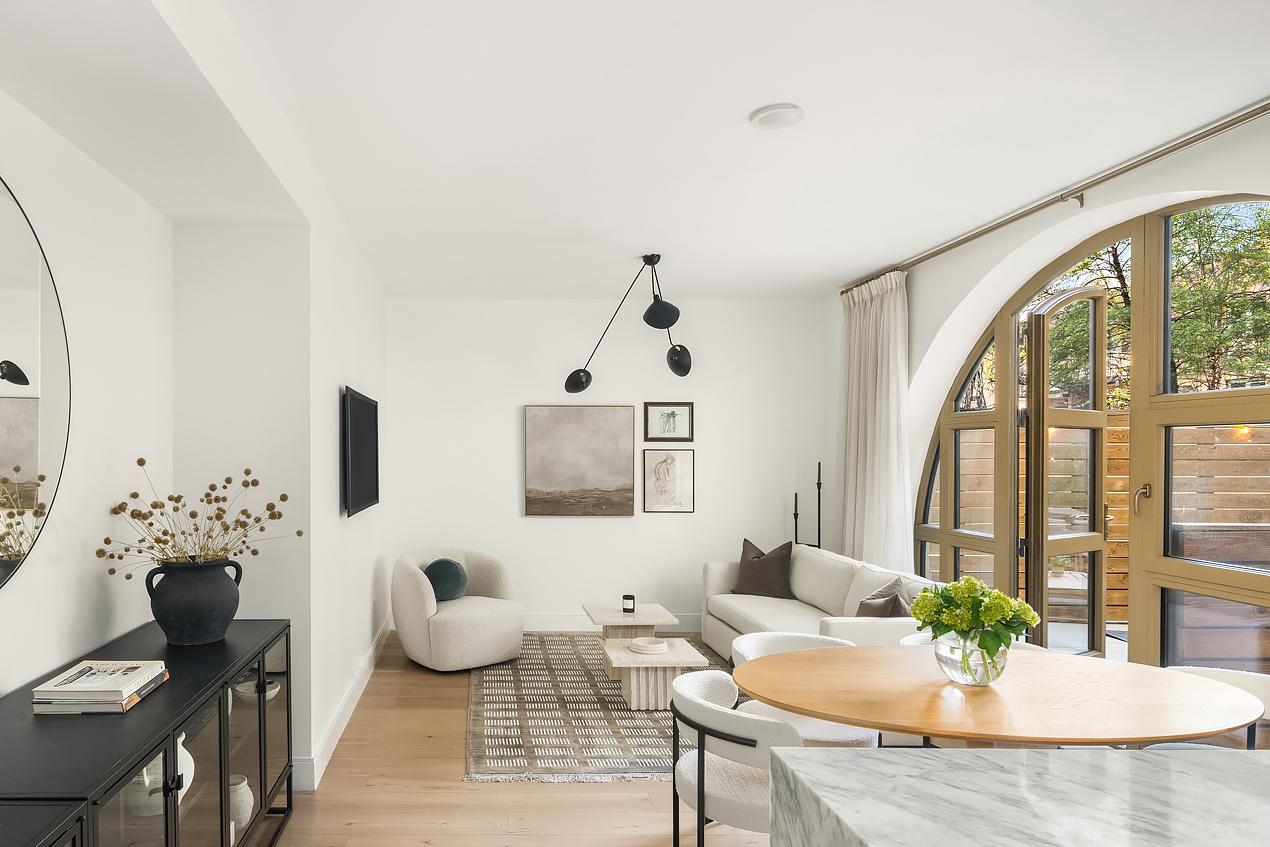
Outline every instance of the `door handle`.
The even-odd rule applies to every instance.
[[[1146,483],[1137,489],[1133,496],[1133,515],[1140,515],[1139,509],[1140,498],[1145,497],[1150,499],[1152,495],[1152,487],[1150,483]]]
[[[1109,525],[1112,520],[1109,503],[1104,503],[1103,518],[1103,532],[1105,541],[1109,540]]]

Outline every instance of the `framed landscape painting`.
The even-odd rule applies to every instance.
[[[644,451],[644,512],[681,512],[690,513],[695,510],[694,450],[688,449],[676,449],[670,450],[648,449]]]
[[[644,440],[648,442],[690,442],[694,441],[693,430],[693,402],[661,403],[645,402],[644,407]]]
[[[525,406],[525,515],[530,516],[634,516],[634,406]]]

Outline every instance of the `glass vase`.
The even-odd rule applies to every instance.
[[[961,634],[953,632],[943,635],[934,642],[934,649],[939,668],[955,683],[971,686],[987,686],[999,679],[1006,666],[1009,650],[1003,646],[993,658],[978,646],[977,633]]]

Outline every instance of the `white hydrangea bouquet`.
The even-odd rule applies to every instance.
[[[1029,604],[990,587],[974,577],[965,576],[955,582],[937,589],[926,588],[912,602],[910,612],[919,623],[919,630],[929,630],[935,642],[936,655],[942,669],[955,682],[971,685],[986,685],[996,680],[1004,669],[1008,649],[1015,636],[1021,636],[1028,627],[1039,624],[1039,617]]]

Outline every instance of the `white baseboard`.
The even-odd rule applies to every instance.
[[[295,791],[312,791],[316,789],[342,735],[370,678],[378,658],[391,631],[391,620],[387,618],[377,636],[370,652],[351,685],[340,708],[318,747],[316,757],[297,757],[293,763],[293,785]]]
[[[575,614],[525,614],[525,631],[537,631],[582,632],[599,630],[583,612]],[[679,625],[671,627],[658,627],[659,630],[672,631],[697,632],[701,631],[701,617],[700,613],[692,614],[673,613],[680,621]]]

